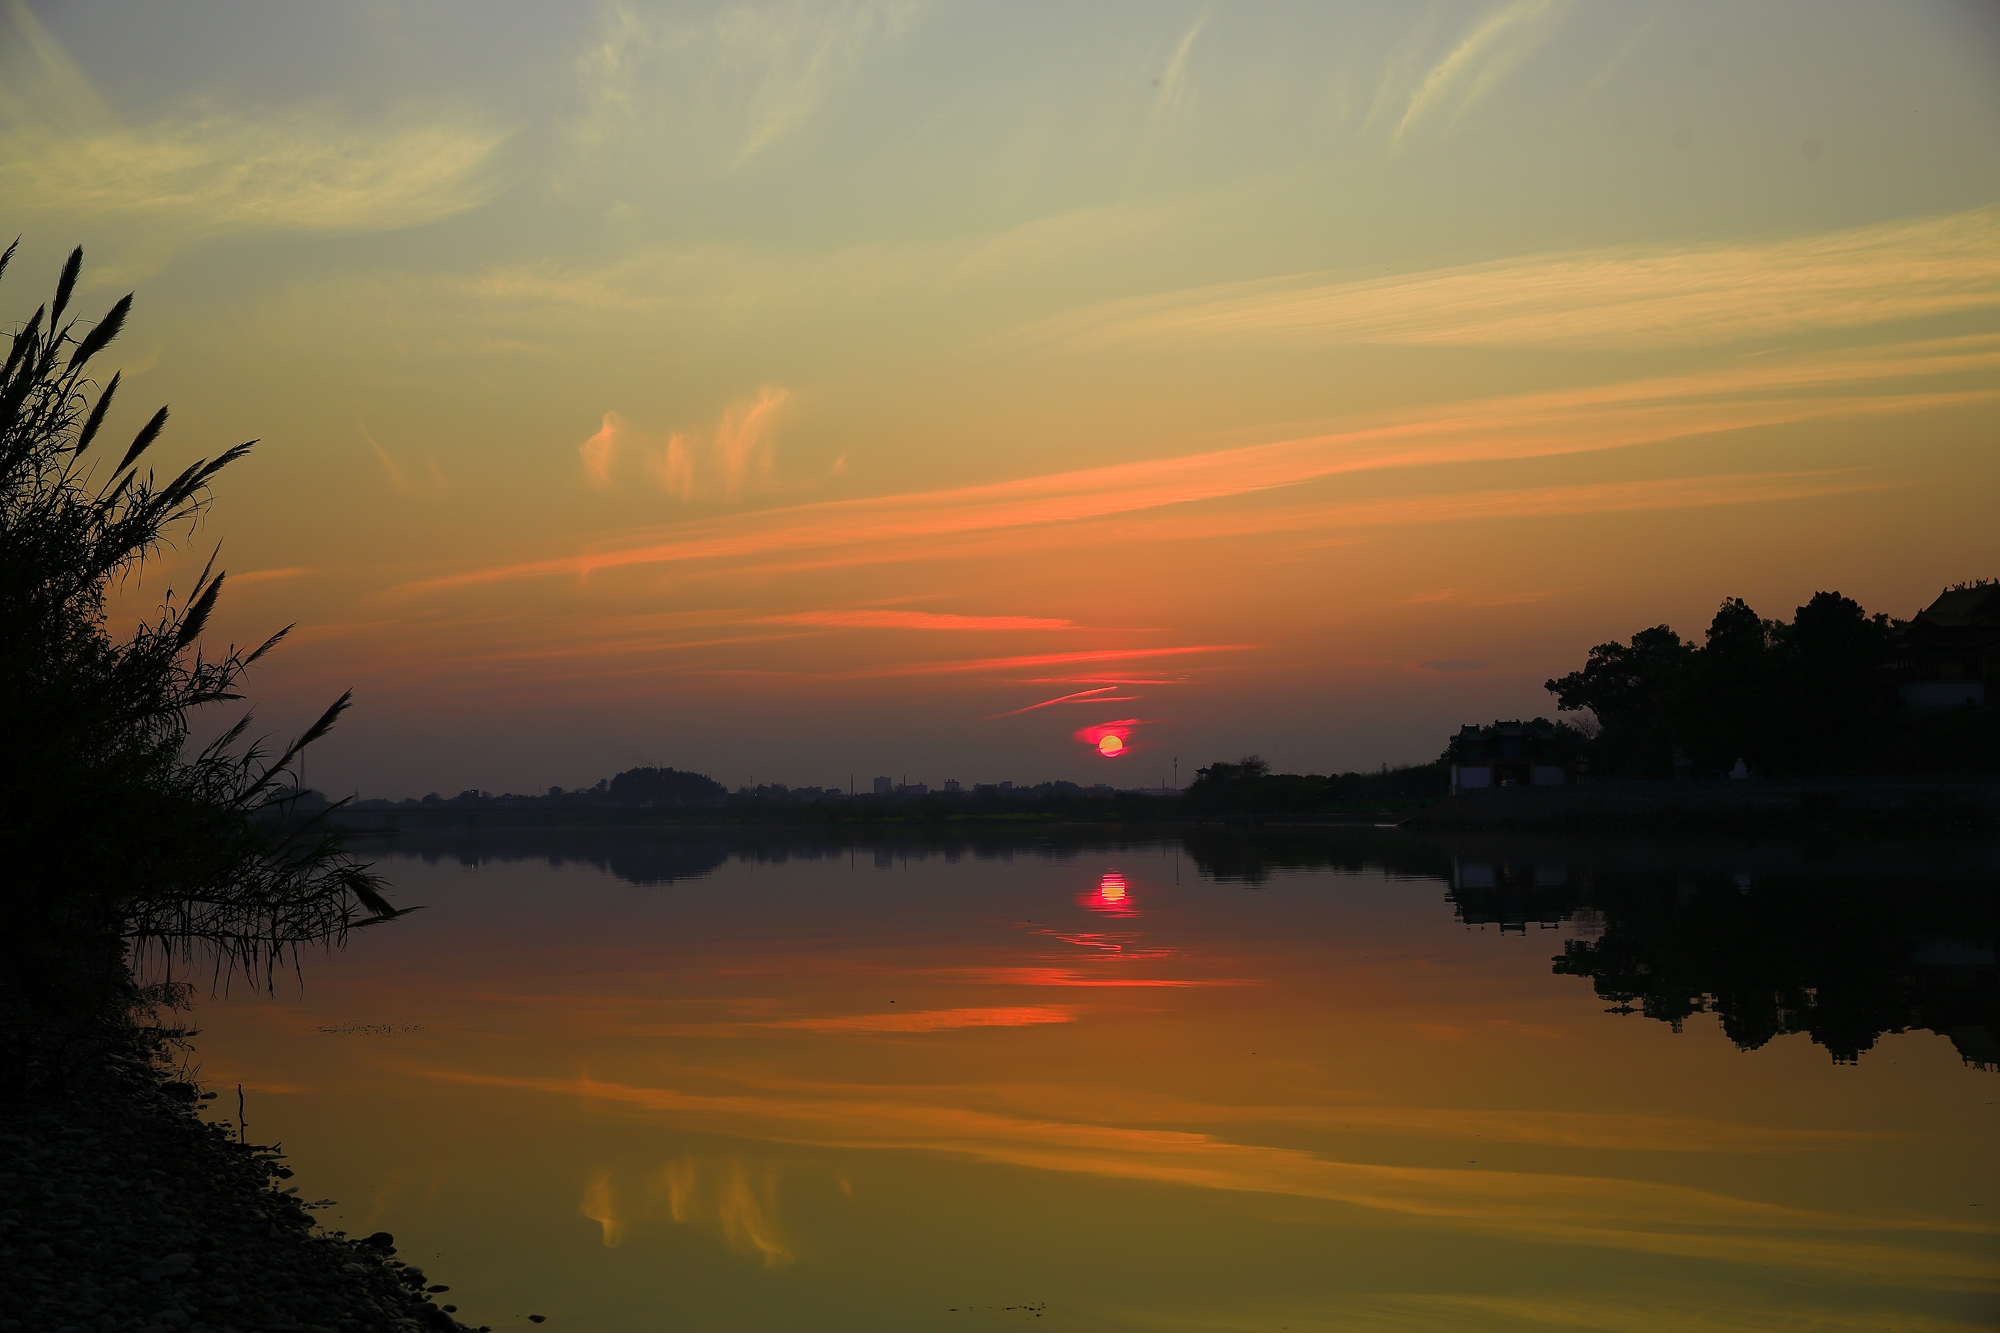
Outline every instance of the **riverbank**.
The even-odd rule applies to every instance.
[[[292,1174],[276,1150],[234,1142],[224,1126],[204,1122],[197,1088],[165,1075],[136,1050],[99,1056],[55,1087],[0,1103],[0,1331],[7,1333],[215,1333],[467,1330],[451,1316],[450,1297],[420,1269],[399,1262],[387,1232],[361,1241],[315,1230],[310,1211],[280,1181]]]
[[[1410,817],[1406,822],[1412,828],[1630,829],[1867,828],[1911,830],[1942,827],[1984,828],[2000,825],[2000,779],[1939,777],[1935,778],[1841,778],[1659,782],[1611,782],[1553,787],[1508,787],[1454,795]]]
[[[961,831],[970,836],[1011,836],[1021,832],[1070,827],[1160,829],[1203,824],[1283,822],[1335,824],[1369,824],[1399,821],[1423,809],[1423,803],[1412,801],[1301,811],[1219,811],[1191,813],[1172,800],[1147,798],[1147,804],[1119,806],[1104,802],[1078,801],[1057,809],[964,809],[938,802],[856,809],[838,805],[737,809],[572,808],[555,810],[449,807],[335,810],[315,817],[328,827],[353,836],[454,831],[562,832],[650,830],[664,834],[769,830],[861,836],[917,831]]]
[[[1321,810],[1247,808],[1193,812],[1165,800],[1138,812],[1080,807],[1065,811],[821,810],[810,808],[747,813],[725,810],[580,809],[559,811],[451,808],[335,811],[323,817],[329,826],[356,837],[437,833],[545,834],[648,833],[680,838],[793,834],[858,841],[914,835],[1007,839],[1030,831],[1053,837],[1061,829],[1123,829],[1140,836],[1203,827],[1340,827],[1400,825],[1415,829],[1503,829],[1792,833],[1830,828],[1915,833],[1941,828],[2000,829],[2000,779],[1897,777],[1695,781],[1619,781],[1555,787],[1499,788],[1418,802]]]
[[[777,828],[807,830],[966,826],[1003,831],[1075,823],[1144,825],[1169,822],[1173,815],[1166,803],[1121,809],[1106,803],[1080,802],[1061,810],[958,810],[922,805],[853,808],[833,803],[763,809],[719,807],[686,809],[618,808],[521,809],[464,807],[336,810],[320,817],[326,826],[353,835],[444,830],[576,831],[581,830],[646,829],[662,831]]]

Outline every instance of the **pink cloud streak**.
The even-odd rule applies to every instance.
[[[1076,701],[1098,702],[1094,697],[1115,689],[1117,685],[1106,685],[1097,688],[1085,690],[1031,704],[1021,708],[988,716],[987,721],[1012,716],[1053,705]]]
[[[1536,393],[1443,408],[1429,415],[1327,434],[944,490],[792,507],[693,524],[698,535],[483,569],[405,585],[403,591],[430,591],[501,580],[590,573],[629,566],[734,558],[1054,524],[1256,492],[1349,472],[1473,461],[1494,461],[1604,450],[1692,435],[1823,419],[1903,413],[1995,397],[1990,389],[1867,395],[1859,389],[1865,381],[1962,374],[2000,367],[2000,349],[1990,337],[1828,355],[1809,361],[1736,367],[1620,384]]]
[[[875,628],[940,631],[1069,630],[1083,628],[1066,619],[1019,616],[976,616],[892,610],[828,610],[793,613],[760,618],[758,623],[821,626],[833,628]]]
[[[985,670],[1005,670],[1010,668],[1075,662],[1106,661],[1143,657],[1249,651],[1259,645],[1225,644],[1221,645],[1194,645],[1168,648],[1092,650],[1064,653],[886,665],[881,667],[838,673],[849,678],[907,675],[916,675]]]
[[[1076,1006],[1036,1005],[847,1015],[766,1022],[761,1026],[823,1032],[920,1033],[976,1027],[1012,1027],[1075,1022]]]

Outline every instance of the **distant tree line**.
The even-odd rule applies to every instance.
[[[1442,759],[1423,766],[1385,767],[1377,772],[1349,772],[1329,775],[1273,774],[1262,757],[1251,755],[1234,762],[1216,762],[1197,770],[1196,779],[1180,798],[1179,812],[1197,818],[1294,813],[1298,814],[1410,809],[1443,798],[1449,781]]]
[[[1890,669],[1895,623],[1836,592],[1819,592],[1787,620],[1762,618],[1741,598],[1724,600],[1700,642],[1685,641],[1666,624],[1641,629],[1626,643],[1603,643],[1591,649],[1583,668],[1544,683],[1563,710],[1591,714],[1599,729],[1584,749],[1592,776],[1618,778],[1704,777],[1732,770],[1739,759],[1758,776],[1888,773],[1993,768],[2000,760],[1994,711],[1923,717],[1902,707]]]
[[[1098,822],[1153,822],[1172,816],[1173,798],[1058,780],[1032,785],[979,784],[966,790],[932,790],[917,786],[887,795],[867,792],[852,795],[843,789],[762,784],[730,792],[710,777],[689,771],[648,767],[629,770],[585,788],[551,788],[543,794],[499,793],[469,788],[450,798],[433,793],[417,799],[356,801],[357,811],[432,810],[442,812],[480,812],[484,822],[546,825],[551,818],[583,824],[644,823],[692,824],[733,823],[825,825],[844,823],[927,823],[987,819]],[[302,808],[324,804],[316,792],[296,796]]]
[[[1036,784],[986,783],[934,790],[917,783],[889,793],[767,783],[730,791],[708,775],[664,766],[630,769],[590,786],[570,789],[552,787],[543,793],[501,793],[469,788],[449,797],[434,793],[402,800],[368,799],[353,803],[356,810],[435,809],[445,810],[616,811],[648,810],[695,819],[723,818],[767,822],[809,822],[848,819],[960,818],[985,813],[1002,813],[1012,816],[1046,813],[1082,818],[1163,818],[1173,798],[1154,793],[1119,791],[1106,784],[1084,785],[1060,779]],[[316,791],[294,794],[302,808],[317,808],[326,802]]]
[[[377,810],[418,807],[454,809],[560,809],[712,807],[724,803],[727,789],[710,777],[695,772],[649,766],[630,769],[586,787],[574,788],[550,787],[544,792],[498,794],[472,787],[449,797],[434,792],[398,801],[376,798],[355,802],[356,809]]]

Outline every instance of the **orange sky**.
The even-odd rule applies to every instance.
[[[2000,498],[2000,22],[1973,3],[1589,6],[1519,0],[1503,4],[979,7],[934,4],[329,6],[246,15],[222,6],[0,7],[0,194],[23,237],[6,315],[25,316],[70,244],[87,246],[86,307],[136,288],[117,429],[173,404],[161,467],[255,436],[187,559],[219,541],[231,576],[221,631],[243,640],[295,619],[301,628],[256,683],[265,722],[283,731],[350,685],[358,706],[311,762],[312,783],[376,796],[579,785],[641,761],[702,769],[729,783],[1077,779],[1140,786],[1246,750],[1307,772],[1430,759],[1459,722],[1550,712],[1541,684],[1603,639],[1663,621],[1694,634],[1725,595],[1779,616],[1825,587],[1907,616],[1951,581],[2000,573],[1991,517]],[[1130,751],[1107,762],[1077,731],[1137,717]],[[150,606],[188,565],[166,560],[127,603]]]

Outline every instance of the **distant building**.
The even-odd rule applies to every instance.
[[[891,794],[894,786],[893,781],[890,777],[880,776],[873,779],[873,792],[879,796],[886,796]]]
[[[1484,727],[1467,724],[1452,738],[1446,753],[1450,776],[1450,794],[1457,795],[1508,786],[1549,786],[1565,784],[1576,753],[1577,735],[1573,730],[1538,718],[1531,721],[1496,722]]]
[[[2000,581],[1983,581],[1948,589],[1910,621],[1895,624],[1890,668],[1902,700],[1913,708],[1928,710],[1968,705],[1981,706],[1993,698],[2000,676]]]
[[[957,779],[947,779],[943,785],[943,791],[947,793],[959,793],[963,790],[960,783]]]

